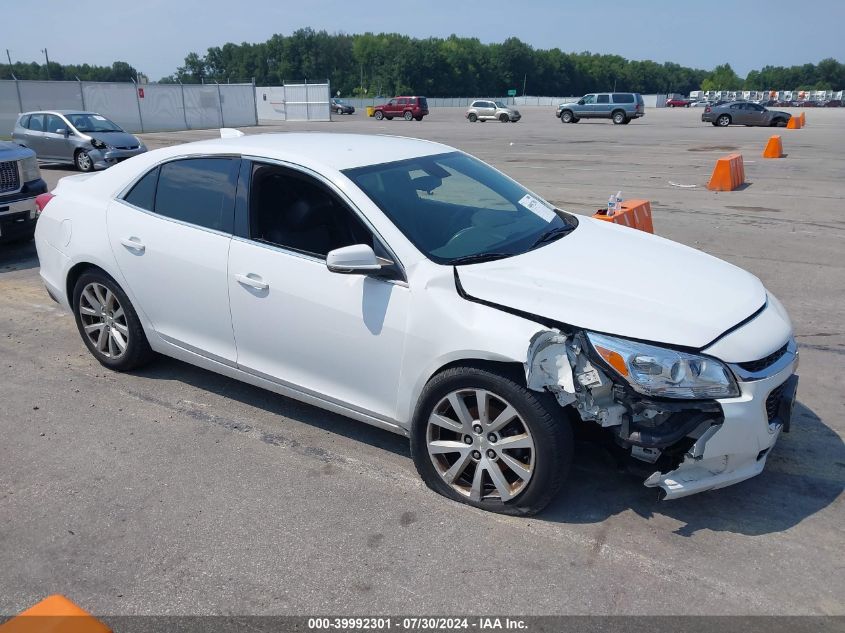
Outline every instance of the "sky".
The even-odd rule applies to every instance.
[[[492,2],[462,3],[446,0],[389,3],[354,0],[39,0],[37,12],[32,10],[33,3],[2,1],[4,28],[0,28],[0,56],[8,47],[13,61],[44,61],[42,49],[46,47],[52,62],[109,65],[115,60],[126,61],[153,80],[173,73],[190,51],[202,54],[210,47],[232,42],[263,42],[276,32],[286,35],[306,26],[332,33],[396,32],[420,38],[457,36],[476,37],[485,43],[500,42],[513,35],[536,48],[559,48],[566,52],[614,53],[630,59],[645,59],[707,69],[728,61],[740,76],[766,65],[792,65],[817,62],[829,56],[845,62],[845,0],[602,0],[577,3],[565,0],[503,0]]]

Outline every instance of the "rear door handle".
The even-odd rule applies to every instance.
[[[134,237],[125,238],[120,240],[121,244],[127,248],[143,253],[145,250],[145,245],[141,242],[139,238],[132,236]]]
[[[263,281],[263,280],[260,276],[253,273],[247,274],[235,274],[234,276],[237,281],[242,284],[260,290],[265,290],[269,288],[269,284]]]

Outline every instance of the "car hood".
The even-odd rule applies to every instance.
[[[701,349],[764,306],[767,298],[765,288],[755,276],[733,265],[691,248],[644,232],[589,218],[580,218],[579,227],[568,235],[547,245],[511,258],[458,267],[457,274],[464,292],[474,298],[573,326],[636,339]]]
[[[33,151],[14,142],[8,141],[0,141],[0,161],[17,161],[35,155]]]
[[[130,133],[124,132],[86,132],[85,135],[114,147],[133,147],[141,145],[139,139]]]

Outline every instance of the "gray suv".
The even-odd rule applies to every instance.
[[[32,239],[37,219],[36,196],[47,192],[47,186],[41,176],[36,157],[33,151],[11,142],[0,142],[0,242]]]
[[[500,101],[486,100],[475,100],[469,107],[465,114],[466,118],[471,122],[493,120],[497,120],[504,123],[511,122],[516,122],[520,120],[521,116],[518,110],[508,107]]]
[[[81,171],[88,172],[98,169],[104,169],[125,159],[147,151],[143,143],[135,136],[126,132],[107,118],[94,112],[57,110],[22,113],[19,117],[11,134],[17,143],[34,150],[39,160],[53,162],[71,164]]]
[[[638,93],[596,93],[586,95],[576,102],[559,104],[555,115],[561,119],[561,123],[576,123],[583,118],[603,118],[610,119],[616,124],[627,124],[633,119],[645,116],[643,97]]]

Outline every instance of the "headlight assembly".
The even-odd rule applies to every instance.
[[[91,139],[91,144],[94,148],[99,149],[105,149],[108,147],[106,143],[102,141],[95,138]]]
[[[724,364],[712,358],[605,335],[587,332],[587,337],[593,349],[618,375],[629,383],[634,390],[648,396],[690,399],[737,397],[740,393],[733,376]]]
[[[22,182],[29,182],[37,180],[41,177],[36,156],[32,156],[19,161],[20,166]]]

